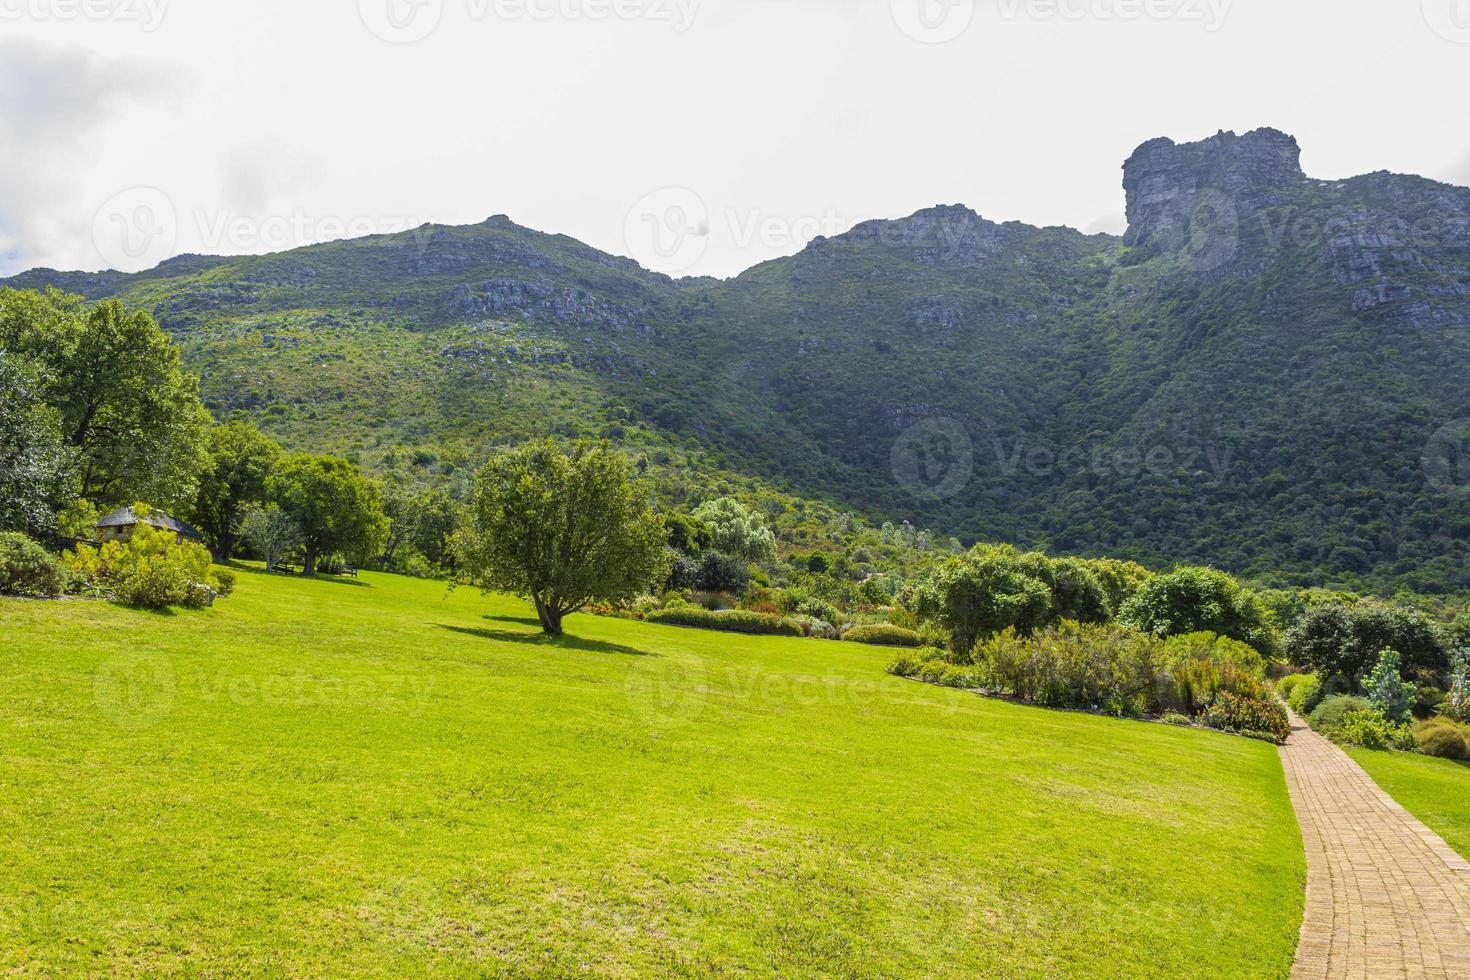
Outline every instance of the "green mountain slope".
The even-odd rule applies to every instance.
[[[217,414],[247,411],[290,442],[358,453],[368,463],[393,446],[483,445],[542,432],[607,433],[638,446],[679,448],[718,468],[760,476],[792,491],[962,535],[1163,563],[1201,560],[1276,582],[1397,584],[1431,591],[1464,587],[1470,469],[1459,466],[1470,405],[1462,380],[1470,363],[1470,190],[1384,173],[1329,183],[1304,176],[1292,138],[1264,130],[1180,145],[1161,139],[1143,145],[1123,168],[1130,226],[1124,238],[990,222],[959,206],[934,208],[897,221],[871,222],[727,281],[670,279],[571,240],[523,229],[501,216],[472,227],[436,227],[249,258],[182,257],[141,275],[28,272],[10,285],[56,285],[94,297],[115,295],[153,310],[184,347]]]

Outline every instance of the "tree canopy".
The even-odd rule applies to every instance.
[[[483,589],[508,591],[531,599],[545,633],[560,635],[564,617],[593,602],[626,602],[658,583],[665,574],[665,522],[651,509],[649,488],[633,477],[629,462],[608,444],[580,441],[565,449],[552,440],[543,440],[495,455],[481,471],[470,507],[468,524],[459,535],[460,564]]]
[[[145,311],[126,311],[118,300],[107,300],[88,310],[81,299],[59,293],[0,289],[0,347],[33,361],[40,369],[43,400],[58,412],[62,440],[78,454],[78,493],[99,506],[142,499],[181,509],[193,502],[198,476],[206,464],[206,434],[211,418],[199,399],[197,379],[183,370],[177,348]]]
[[[1161,637],[1210,632],[1246,643],[1264,655],[1274,657],[1279,645],[1263,605],[1228,574],[1210,568],[1182,566],[1169,573],[1157,575],[1144,582],[1119,610],[1118,619],[1124,624]]]
[[[752,561],[761,561],[773,557],[775,552],[774,536],[762,517],[734,498],[727,496],[704,502],[693,512],[693,518],[707,527],[712,540],[712,545],[716,550]]]
[[[58,417],[41,402],[37,384],[14,358],[0,351],[0,530],[48,530],[54,525],[54,505],[58,502],[68,473],[70,460],[62,445]]]
[[[304,553],[303,574],[314,575],[319,557],[336,554],[359,560],[372,556],[380,548],[388,530],[389,522],[383,511],[378,484],[362,475],[357,465],[345,459],[307,454],[292,454],[284,457],[266,483],[266,495],[299,526]]]
[[[239,538],[238,526],[246,505],[264,500],[268,476],[283,454],[281,447],[249,422],[241,420],[217,425],[209,432],[208,449],[210,464],[201,477],[192,515],[195,524],[204,535],[217,559],[228,560],[233,554]]]

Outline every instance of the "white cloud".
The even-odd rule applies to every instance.
[[[363,21],[391,0],[337,2],[173,0],[160,20],[7,20],[0,61],[0,274],[38,263],[95,269],[103,261],[90,238],[98,205],[140,187],[161,191],[177,214],[177,251],[257,251],[328,237],[341,228],[391,228],[415,219],[467,224],[497,213],[625,255],[630,208],[662,188],[686,188],[706,204],[712,228],[692,274],[728,275],[798,247],[806,229],[959,201],[994,219],[1091,228],[1122,209],[1120,164],[1137,144],[1160,135],[1182,140],[1270,124],[1299,136],[1308,173],[1333,178],[1381,169],[1440,175],[1447,161],[1464,159],[1460,135],[1444,122],[1444,94],[1465,89],[1470,60],[1426,26],[1418,5],[1366,0],[1233,0],[1218,31],[1186,18],[1041,17],[1029,5],[976,2],[974,24],[949,43],[925,44],[902,31],[887,0],[650,0],[585,9],[647,11],[647,16],[577,17],[578,0],[395,2],[398,14],[423,8],[436,15],[430,32],[415,43],[387,43]],[[1341,98],[1344,64],[1362,66],[1371,80]],[[170,80],[169,95],[136,83],[139,64]]]
[[[105,159],[106,135],[114,119],[136,104],[165,95],[168,87],[151,70],[126,60],[109,59],[77,47],[59,48],[21,39],[0,40],[0,206],[0,271],[23,269],[37,261],[70,259],[85,263],[85,245],[89,241],[90,211],[78,195],[76,177]]]

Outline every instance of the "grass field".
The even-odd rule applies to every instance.
[[[1463,856],[1470,860],[1470,764],[1400,752],[1378,752],[1361,749],[1348,749],[1349,753],[1381,788],[1433,830]]]
[[[356,582],[308,581],[242,573],[237,595],[210,610],[158,616],[97,602],[0,602],[0,972],[541,975],[579,974],[1284,976],[1291,962],[1302,911],[1303,855],[1275,747],[1243,738],[1015,706],[885,676],[890,651],[851,644],[719,634],[582,616],[568,620],[573,639],[544,643],[518,601],[371,573]]]

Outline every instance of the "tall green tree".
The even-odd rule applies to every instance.
[[[283,458],[266,481],[267,499],[278,505],[299,527],[304,554],[303,574],[312,575],[321,556],[336,554],[358,561],[374,557],[380,550],[389,530],[389,521],[382,509],[380,489],[375,482],[365,477],[354,463],[341,458],[303,454],[291,454]]]
[[[693,513],[694,519],[705,525],[712,536],[714,549],[751,561],[763,561],[775,555],[774,535],[761,516],[734,498],[727,496],[704,502]]]
[[[1120,608],[1117,619],[1123,624],[1160,637],[1210,632],[1246,643],[1266,657],[1274,657],[1279,649],[1279,638],[1271,627],[1266,610],[1253,594],[1226,573],[1205,567],[1181,566],[1171,572],[1154,576],[1145,581]]]
[[[508,591],[531,599],[545,633],[561,634],[564,617],[595,601],[616,602],[629,600],[661,580],[666,572],[664,551],[665,523],[651,508],[649,488],[633,477],[629,463],[607,443],[578,442],[565,450],[550,439],[493,456],[481,472],[470,507],[468,524],[459,537],[460,564],[483,589]]]
[[[247,505],[265,500],[267,478],[283,455],[282,448],[248,421],[236,420],[215,427],[209,432],[208,449],[210,464],[201,477],[192,515],[194,523],[204,535],[217,559],[224,561],[232,556],[240,539],[238,526]]]
[[[62,444],[58,417],[41,401],[38,384],[15,358],[0,351],[0,531],[13,530],[48,531],[55,525],[55,507],[59,505],[69,468],[69,457]]]
[[[81,300],[50,289],[45,293],[0,288],[0,347],[35,361],[43,370],[43,399],[58,412],[63,441],[78,454],[79,495],[97,504],[144,500],[182,509],[194,500],[199,475],[207,464],[206,437],[211,418],[199,399],[197,379],[183,370],[177,348],[145,311],[127,312],[117,300],[105,301],[90,309]]]
[[[1045,625],[1053,617],[1054,601],[1051,586],[1037,574],[1044,556],[1022,554],[1012,547],[978,545],[965,554],[945,560],[916,591],[914,612],[924,618],[933,620],[949,632],[952,651],[962,657],[968,656],[977,642],[1011,627],[1024,636]]]

